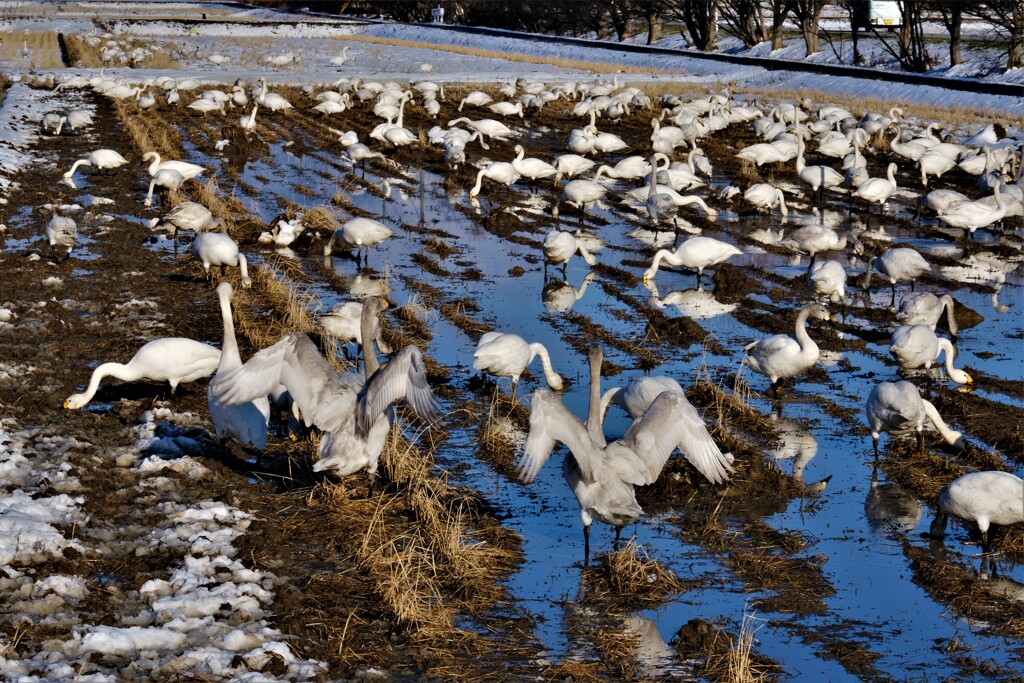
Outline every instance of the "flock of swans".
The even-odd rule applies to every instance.
[[[550,212],[557,219],[562,201],[581,211],[611,196],[646,216],[650,232],[679,231],[679,210],[694,206],[711,222],[720,214],[711,195],[685,194],[708,187],[712,166],[699,145],[733,126],[748,126],[763,140],[737,151],[735,157],[758,168],[773,163],[778,178],[794,162],[791,184],[761,182],[719,192],[722,203],[739,198],[758,211],[780,211],[783,225],[794,203],[782,187],[805,187],[812,206],[835,193],[876,208],[879,216],[898,191],[897,172],[914,166],[922,181],[919,205],[936,212],[938,220],[970,235],[1007,217],[1024,215],[1024,181],[1015,143],[997,139],[993,131],[958,143],[940,140],[930,127],[916,137],[900,109],[857,117],[841,107],[822,107],[815,114],[801,103],[783,103],[768,111],[718,95],[689,99],[663,95],[647,149],[641,155],[609,157],[630,148],[623,138],[598,127],[655,106],[642,91],[613,83],[548,86],[521,80],[500,89],[509,100],[495,103],[491,94],[474,90],[459,102],[458,111],[486,108],[491,115],[521,119],[559,98],[574,101],[573,113],[590,121],[566,136],[566,154],[550,160],[527,156],[523,144],[514,145],[515,157],[480,164],[469,200],[500,186],[549,181],[559,190]],[[105,363],[95,370],[87,392],[70,397],[65,406],[78,409],[92,397],[102,376],[187,382],[216,373],[209,390],[210,414],[218,436],[258,450],[265,446],[270,402],[289,396],[295,415],[324,433],[315,470],[344,475],[365,470],[372,480],[395,414],[392,405],[401,398],[428,424],[439,419],[439,408],[428,384],[421,352],[414,346],[393,350],[382,343],[378,318],[387,302],[377,297],[343,303],[320,318],[326,331],[341,342],[354,341],[361,348],[364,372],[336,373],[305,334],[290,334],[243,363],[233,336],[230,284],[217,288],[225,326],[222,350],[187,340],[169,339],[148,343],[125,365]],[[712,485],[727,482],[734,469],[732,456],[721,452],[676,380],[668,377],[643,378],[600,394],[601,348],[590,348],[590,401],[586,422],[571,414],[558,397],[564,383],[546,349],[510,331],[483,334],[472,357],[474,369],[511,380],[513,397],[524,369],[539,355],[549,389],[534,389],[530,401],[530,430],[518,473],[524,484],[533,481],[558,442],[568,446],[562,473],[578,501],[589,559],[589,526],[594,519],[620,529],[642,514],[633,489],[653,482],[676,447]],[[830,320],[829,305],[845,306],[847,271],[839,260],[819,258],[822,253],[864,250],[860,235],[820,225],[805,225],[783,236],[784,224],[773,245],[808,257],[808,302],[795,317],[794,336],[776,335],[746,344],[742,364],[772,381],[769,390],[777,399],[782,380],[804,373],[820,359],[819,349],[806,329],[808,320]],[[388,149],[422,143],[404,123],[406,106],[419,106],[430,119],[442,112],[443,88],[426,80],[411,87],[345,78],[320,92],[308,87],[313,110],[326,119],[358,106],[370,106],[384,121],[367,136],[375,143],[363,144],[355,132],[335,130],[343,157],[353,165],[374,160],[391,166]],[[901,369],[929,368],[944,353],[948,378],[961,385],[973,380],[954,365],[955,346],[934,331],[943,313],[951,335],[957,332],[951,297],[913,291],[902,300],[889,351]],[[933,534],[942,535],[946,514],[977,522],[983,537],[989,525],[1024,521],[1023,482],[1011,475],[988,472],[968,475],[943,490]],[[951,446],[965,443],[910,381],[881,382],[867,398],[866,413],[876,451],[880,435],[916,434],[923,449],[923,429],[932,425]],[[249,286],[245,256],[205,206],[184,201],[155,222],[196,233],[190,249],[203,266],[240,267],[242,286]],[[497,119],[460,116],[426,134],[452,170],[468,161],[467,148],[475,142],[484,151],[521,133]],[[206,90],[188,106],[202,115],[252,105],[237,125],[248,134],[258,128],[257,109],[283,113],[295,107],[260,79],[248,93],[240,82],[229,91]],[[745,253],[732,244],[699,234],[656,254],[641,278],[649,287],[664,264],[695,270],[700,289],[704,270]],[[914,282],[932,269],[927,259],[910,247],[893,247],[868,262],[861,282],[866,290],[875,271],[890,282],[895,305],[897,283]],[[597,235],[555,228],[543,240],[544,263],[563,266],[577,253],[591,266],[604,243]],[[337,238],[362,252],[392,236],[392,230],[377,220],[355,217],[335,231],[323,249],[329,255]],[[198,165],[162,160],[150,152],[148,207],[155,187],[174,189],[205,170]],[[927,187],[955,167],[978,176],[982,199],[948,198],[949,189]],[[69,184],[81,165],[113,170],[129,162],[113,150],[97,150],[76,161],[64,177]],[[621,439],[608,443],[601,425],[610,405],[621,405],[634,421]],[[144,90],[101,81],[87,85],[111,97],[141,98]],[[164,90],[167,104],[197,86],[169,79],[152,83]],[[55,219],[46,227],[51,246],[68,246],[68,227]],[[869,175],[868,160],[886,167],[885,177]],[[824,163],[810,164],[805,156],[812,143]],[[60,133],[61,118],[43,123]],[[686,162],[670,160],[682,147]],[[376,349],[391,355],[381,366]]]

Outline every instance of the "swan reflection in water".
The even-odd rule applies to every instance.
[[[803,483],[803,473],[808,463],[817,455],[818,443],[814,435],[800,423],[794,420],[782,417],[774,410],[770,416],[773,427],[778,434],[779,440],[771,447],[770,454],[776,461],[787,460],[793,460],[792,475],[795,480]]]
[[[578,289],[572,286],[568,281],[551,278],[545,283],[542,293],[543,305],[548,312],[555,313],[564,313],[572,309],[575,303],[583,297],[588,287],[595,277],[594,272],[588,272]]]
[[[704,290],[702,284],[695,288],[670,291],[662,298],[656,284],[652,279],[643,283],[651,294],[651,304],[661,310],[673,305],[684,316],[697,320],[705,320],[730,313],[737,308],[737,304],[726,304],[718,301],[712,293]]]
[[[909,492],[895,483],[887,482],[882,484],[878,480],[878,467],[872,469],[872,478],[864,506],[866,518],[870,527],[874,532],[884,535],[909,533],[915,529],[922,515],[922,507],[918,500]]]
[[[624,629],[626,633],[635,636],[635,649],[633,653],[638,669],[638,673],[645,679],[662,679],[667,676],[677,676],[682,674],[681,668],[675,657],[675,652],[665,641],[652,620],[639,615],[632,615],[624,618]]]

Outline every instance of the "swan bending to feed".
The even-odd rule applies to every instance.
[[[950,295],[937,296],[931,293],[912,292],[902,298],[897,315],[898,321],[904,325],[912,325],[923,324],[934,330],[944,311],[946,315],[947,326],[951,335],[956,336],[958,332],[958,328],[954,314],[954,301]]]
[[[251,447],[261,451],[266,447],[270,407],[267,396],[258,397],[250,401],[234,405],[222,405],[215,400],[211,384],[207,389],[208,406],[217,437],[223,444],[228,437],[234,437],[244,447]],[[243,365],[235,336],[231,304],[233,289],[231,283],[223,282],[216,288],[223,321],[224,335],[220,358],[215,377],[221,377]]]
[[[617,405],[627,412],[634,420],[639,419],[662,392],[673,392],[681,397],[678,419],[682,423],[681,438],[676,446],[688,461],[707,479],[714,484],[725,483],[734,471],[730,454],[723,454],[712,438],[703,420],[686,398],[682,388],[676,380],[666,376],[645,376],[633,379],[624,387],[613,387],[604,392],[601,398],[601,419],[603,424],[605,411],[612,405]]]
[[[86,405],[94,396],[102,379],[109,376],[128,382],[144,379],[155,381],[166,381],[170,384],[172,396],[179,384],[211,376],[216,371],[221,357],[221,351],[209,345],[188,338],[171,337],[154,340],[142,346],[127,364],[108,362],[100,365],[93,372],[88,386],[84,392],[69,396],[64,403],[66,409],[79,409]]]
[[[954,346],[948,339],[938,337],[932,329],[926,325],[902,325],[894,330],[891,336],[889,352],[904,369],[930,368],[941,353],[945,353],[945,368],[950,379],[959,384],[969,384],[974,381],[969,374],[952,366],[956,353]]]
[[[65,257],[68,257],[76,244],[78,228],[77,224],[72,218],[54,214],[45,226],[45,232],[52,256],[58,246],[66,250]]]
[[[924,442],[923,431],[926,424],[930,422],[948,444],[963,448],[964,444],[961,433],[949,429],[932,403],[922,398],[917,387],[906,380],[895,382],[882,382],[873,388],[866,402],[866,417],[873,441],[875,458],[878,459],[878,446],[880,434],[884,432],[894,436],[899,436],[916,433],[919,454],[924,452]]]
[[[644,282],[653,278],[658,271],[663,261],[670,265],[697,269],[699,283],[704,268],[721,263],[731,257],[742,253],[739,249],[727,243],[709,237],[697,236],[690,238],[681,244],[674,252],[663,249],[657,251],[650,267],[643,274],[642,278]]]
[[[152,160],[148,168],[149,175],[154,176],[162,169],[172,169],[178,172],[187,180],[195,177],[203,173],[206,169],[202,166],[188,162],[177,160],[167,160],[161,161],[161,157],[159,153],[154,151],[144,153],[143,158],[144,161]]]
[[[339,238],[348,244],[356,247],[356,256],[357,264],[360,260],[360,252],[365,248],[365,259],[368,263],[369,248],[382,242],[393,235],[393,231],[382,223],[373,219],[362,217],[356,217],[345,222],[342,227],[334,232],[324,248],[324,256],[331,255],[335,241]]]
[[[575,234],[566,231],[552,230],[547,236],[543,245],[545,257],[545,267],[549,262],[557,265],[561,263],[564,269],[571,257],[578,252],[589,266],[593,266],[597,263],[596,259],[588,250],[582,241]]]
[[[1012,473],[995,471],[981,471],[964,474],[939,492],[936,516],[930,527],[929,537],[940,538],[944,536],[948,517],[953,516],[965,521],[975,522],[981,535],[983,552],[987,554],[991,551],[988,530],[992,524],[1007,525],[1024,522],[1024,480]]]
[[[563,387],[562,377],[554,372],[548,351],[545,346],[537,342],[529,343],[521,337],[511,333],[487,332],[481,336],[473,355],[473,368],[500,377],[507,377],[511,379],[513,399],[515,397],[518,381],[525,368],[539,355],[544,374],[549,386],[559,392]]]
[[[77,160],[73,163],[71,167],[63,176],[64,181],[71,181],[76,170],[81,166],[94,166],[100,169],[108,170],[120,167],[129,162],[121,154],[114,150],[110,149],[99,149],[91,152],[87,153],[85,157]]]
[[[603,353],[596,344],[589,351],[591,385],[588,416],[586,424],[569,411],[555,393],[543,388],[534,391],[531,400],[529,432],[524,452],[518,464],[518,477],[525,484],[531,483],[549,458],[557,442],[564,444],[570,449],[563,462],[563,475],[579,503],[584,532],[585,563],[589,563],[589,531],[593,519],[615,527],[617,543],[623,526],[636,520],[644,512],[636,500],[634,487],[651,484],[656,480],[673,449],[682,441],[687,425],[682,397],[671,391],[663,392],[629,428],[621,439],[610,444],[606,442],[600,423],[600,370]]]
[[[289,334],[273,345],[256,353],[243,366],[213,381],[213,393],[219,402],[230,405],[245,402],[268,394],[280,385],[286,388],[308,427],[314,425],[324,432],[319,449],[320,458],[314,466],[314,471],[332,470],[340,477],[366,469],[372,486],[376,476],[379,457],[395,417],[390,405],[403,397],[417,416],[431,423],[439,415],[436,400],[426,380],[426,371],[421,352],[415,345],[408,345],[393,355],[386,365],[380,365],[373,347],[372,320],[388,305],[381,297],[369,297],[364,303],[361,321],[361,331],[364,360],[364,374],[348,372],[339,374],[330,366],[307,335],[300,333]]]
[[[806,331],[806,322],[811,317],[825,321],[830,319],[829,313],[821,304],[813,303],[802,308],[796,319],[795,338],[780,333],[752,343],[744,347],[745,355],[743,362],[753,370],[771,379],[772,383],[769,391],[778,397],[778,386],[781,380],[801,373],[813,366],[819,358],[819,349]]]
[[[209,275],[211,266],[220,266],[222,274],[227,267],[239,267],[242,286],[249,289],[252,280],[248,277],[246,256],[241,253],[237,244],[228,234],[217,232],[201,232],[195,236],[190,248],[192,255],[202,263],[205,272]]]

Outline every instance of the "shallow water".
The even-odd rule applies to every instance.
[[[645,516],[623,532],[684,579],[702,579],[704,583],[656,609],[641,611],[667,642],[690,618],[724,621],[733,633],[746,612],[765,620],[757,634],[756,650],[782,664],[797,681],[854,680],[858,677],[799,638],[799,627],[855,641],[880,656],[873,666],[895,679],[990,680],[980,672],[964,672],[941,649],[954,638],[978,656],[1012,667],[1020,660],[1021,644],[978,632],[914,583],[902,542],[920,545],[932,513],[929,502],[898,494],[880,472],[873,487],[871,441],[863,424],[863,402],[876,382],[898,378],[885,341],[842,352],[823,353],[827,385],[799,379],[788,392],[775,425],[784,440],[772,453],[786,472],[801,473],[806,483],[832,476],[824,497],[813,505],[799,498],[763,520],[778,530],[800,530],[811,542],[799,556],[813,559],[835,591],[822,615],[759,611],[758,600],[775,594],[746,584],[713,553],[680,540],[675,520],[686,510]],[[369,272],[359,272],[354,261],[338,253],[329,259],[334,272],[361,288],[386,271],[391,300],[401,305],[414,294],[407,281],[424,282],[453,298],[466,297],[482,310],[471,317],[546,345],[557,371],[573,381],[562,397],[576,416],[586,416],[586,360],[567,341],[581,332],[566,324],[563,312],[570,309],[618,338],[641,340],[646,332],[616,289],[640,301],[680,292],[661,308],[670,318],[689,313],[722,347],[659,348],[663,363],[655,370],[689,384],[704,363],[716,379],[737,371],[744,344],[767,335],[740,322],[715,298],[709,270],[699,291],[694,274],[662,269],[655,278],[655,290],[609,281],[575,256],[567,266],[562,287],[547,287],[541,250],[505,240],[481,227],[499,211],[512,211],[525,225],[520,235],[540,243],[545,235],[529,230],[539,212],[550,216],[550,189],[538,194],[486,185],[478,207],[467,213],[455,207],[470,205],[465,192],[449,193],[441,176],[410,168],[389,183],[368,170],[367,181],[384,185],[387,199],[363,190],[347,195],[354,205],[391,226],[396,235],[369,253]],[[558,452],[530,487],[512,481],[476,458],[475,427],[454,429],[437,465],[457,467],[459,481],[481,492],[524,540],[525,563],[508,581],[510,591],[534,617],[536,640],[553,657],[586,656],[593,644],[569,626],[581,589],[582,536],[577,503],[561,477]],[[269,156],[249,162],[242,173],[242,200],[267,222],[291,203],[306,207],[320,205],[339,188],[352,188],[346,165],[324,154],[298,155],[272,144]],[[976,291],[947,279],[947,292],[985,317],[978,326],[961,331],[956,362],[1001,378],[1023,381],[1024,369],[1015,351],[1024,330],[1021,275],[1010,275],[998,294],[1005,311],[994,308],[992,290]],[[608,243],[597,259],[638,276],[652,233],[629,236],[645,220],[633,211],[615,207],[587,210],[586,224]],[[807,258],[795,265],[788,256],[766,252],[736,239],[746,220],[725,211],[703,234],[738,244],[745,253],[730,262],[803,282]],[[430,355],[453,371],[452,385],[464,387],[471,376],[474,340],[438,315],[431,319]],[[417,226],[443,231],[441,240],[462,252],[438,261],[452,276],[429,274],[409,259],[429,238]],[[825,222],[841,232],[851,225],[842,202],[822,213],[796,209],[785,228]],[[851,292],[846,324],[872,327],[857,311],[865,305],[888,308],[890,289],[878,279],[868,297]],[[948,252],[951,244],[943,233],[890,229],[890,237],[928,252]],[[608,345],[605,359],[624,368],[605,388],[641,375],[636,359]],[[965,532],[956,527],[944,545],[977,567],[977,547],[964,544]],[[611,550],[613,530],[595,523],[591,538],[594,555]],[[796,308],[808,298],[799,290],[780,302],[758,293],[750,301]],[[609,439],[620,437],[629,424],[625,415],[613,410],[605,427]],[[995,400],[1021,407],[1022,396],[1008,396],[982,384],[974,390]],[[314,286],[325,308],[341,298],[331,285]],[[306,272],[314,276],[324,260],[318,256],[295,256]],[[863,273],[865,262],[829,253],[853,273]],[[1024,567],[1000,566],[1006,580],[1024,582]],[[754,397],[750,404],[766,415],[778,410],[769,399]],[[544,378],[535,366],[532,382],[522,381],[518,392],[522,398]],[[767,379],[743,370],[755,391],[766,391]],[[886,210],[912,220],[913,210],[891,202]],[[852,422],[837,418],[828,403],[853,411]],[[457,276],[471,267],[483,276],[471,282]],[[893,498],[903,502],[899,517],[884,502]],[[562,226],[575,229],[575,216],[563,215]],[[978,242],[995,242],[993,234],[981,230]],[[547,277],[562,280],[561,269],[549,268]],[[526,270],[520,277],[508,274],[513,265]]]

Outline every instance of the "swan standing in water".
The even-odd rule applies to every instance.
[[[186,338],[171,337],[154,340],[142,346],[127,364],[111,362],[101,364],[93,372],[88,386],[84,392],[69,396],[64,403],[66,409],[79,409],[86,405],[94,396],[102,379],[109,376],[127,382],[133,382],[142,379],[157,381],[166,381],[170,384],[172,396],[180,383],[186,383],[210,376],[215,372],[220,361],[221,351],[209,345]]]
[[[214,230],[223,226],[223,220],[215,218],[210,210],[201,204],[191,201],[186,201],[178,204],[158,221],[153,227],[157,229],[164,224],[172,227],[175,238],[178,230],[188,230],[197,233],[206,230]]]
[[[549,386],[559,392],[563,386],[562,379],[553,369],[547,349],[540,342],[529,343],[520,336],[510,333],[488,332],[481,336],[473,355],[473,367],[482,372],[497,376],[510,378],[512,387],[512,397],[515,398],[518,382],[522,373],[535,357],[540,356],[544,374]]]
[[[974,381],[969,374],[953,366],[956,353],[954,346],[948,339],[938,337],[933,330],[926,325],[903,325],[895,329],[891,336],[889,351],[903,369],[930,368],[941,353],[945,353],[945,368],[950,379],[959,384],[969,384]]]
[[[603,424],[605,411],[612,405],[618,405],[634,420],[639,419],[662,392],[672,392],[681,397],[678,419],[683,423],[681,439],[676,446],[688,461],[707,479],[714,484],[725,483],[734,471],[731,464],[731,454],[722,454],[697,411],[686,398],[682,388],[676,380],[666,376],[646,376],[633,379],[624,387],[613,387],[604,392],[601,398],[601,419]]]
[[[699,236],[690,238],[684,242],[674,251],[662,249],[657,251],[650,267],[643,274],[642,278],[644,282],[653,278],[659,270],[662,261],[673,266],[679,266],[696,269],[698,273],[698,285],[701,280],[703,269],[709,266],[718,264],[733,256],[743,253],[738,249],[727,243],[707,237]]]
[[[51,257],[58,246],[66,249],[65,258],[69,257],[71,252],[76,244],[78,227],[76,222],[72,218],[54,214],[47,223],[45,229],[45,234],[51,250]]]
[[[885,202],[890,198],[897,188],[895,173],[898,166],[894,163],[889,163],[886,178],[868,178],[853,192],[852,197],[860,198],[869,204],[874,203],[879,204],[879,214]]]
[[[324,248],[324,256],[330,256],[332,252],[334,243],[339,238],[348,244],[356,247],[356,255],[357,265],[360,261],[360,252],[365,248],[365,260],[368,264],[369,248],[382,242],[393,235],[393,231],[379,221],[363,217],[358,217],[346,221],[341,228],[333,233]]]
[[[564,444],[570,449],[563,462],[563,475],[579,503],[584,532],[585,564],[589,564],[591,523],[595,519],[616,528],[616,544],[620,536],[622,527],[635,521],[643,512],[636,499],[634,487],[654,483],[673,449],[681,442],[688,427],[685,417],[686,411],[678,394],[668,391],[659,395],[641,417],[632,424],[621,440],[608,444],[600,424],[600,370],[603,353],[598,345],[590,348],[590,396],[587,423],[583,422],[568,410],[557,395],[546,389],[536,389],[531,396],[530,428],[524,452],[518,464],[519,479],[525,484],[531,483],[549,458],[557,442]]]
[[[562,264],[563,273],[569,260],[578,252],[589,266],[594,266],[597,262],[594,256],[589,252],[581,241],[572,233],[564,231],[552,230],[547,236],[543,245],[545,257],[545,270],[548,263]]]
[[[241,253],[236,242],[228,234],[215,232],[201,232],[195,236],[190,248],[191,254],[202,263],[205,272],[209,275],[211,266],[220,266],[222,274],[227,267],[239,267],[242,286],[248,289],[252,284],[247,272],[247,261],[245,255]]]
[[[429,422],[435,420],[439,411],[427,380],[421,351],[414,345],[407,346],[396,353],[386,365],[380,366],[373,345],[372,321],[388,304],[379,297],[369,297],[364,303],[361,321],[361,332],[364,360],[364,374],[350,372],[338,374],[327,362],[307,335],[300,333],[289,334],[273,345],[256,353],[245,365],[213,381],[213,395],[222,403],[230,405],[245,402],[268,394],[279,386],[285,386],[308,427],[314,425],[324,432],[319,449],[320,459],[314,465],[314,471],[332,470],[340,477],[366,469],[372,487],[376,476],[379,457],[395,417],[390,405],[404,397],[417,416]]]
[[[492,162],[478,171],[476,182],[469,192],[469,198],[474,199],[479,193],[482,186],[483,178],[487,178],[494,181],[505,185],[510,186],[519,180],[520,176],[513,163],[507,162]]]
[[[237,405],[222,405],[215,400],[212,382],[207,390],[208,406],[217,437],[223,445],[227,438],[233,437],[244,447],[251,447],[262,453],[266,446],[270,408],[269,401],[266,395]],[[231,304],[233,289],[231,283],[223,282],[216,288],[222,316],[224,336],[219,363],[216,372],[215,379],[221,377],[243,365],[235,336]]]
[[[788,211],[785,202],[784,196],[782,191],[769,183],[757,183],[752,185],[744,192],[743,196],[745,200],[759,210],[763,209],[770,212],[778,204],[781,214],[784,220],[788,215]]]
[[[99,149],[91,152],[87,153],[85,157],[75,161],[71,167],[63,176],[63,180],[74,186],[73,181],[73,176],[76,170],[81,166],[94,166],[99,169],[108,170],[115,169],[129,162],[123,156],[116,151],[111,149]]]
[[[934,331],[944,311],[946,315],[947,326],[951,335],[956,336],[958,332],[958,328],[954,315],[954,301],[950,295],[937,296],[931,293],[915,293],[911,292],[902,298],[897,315],[897,320],[903,325],[926,325]]]
[[[160,170],[167,169],[173,169],[182,175],[184,179],[192,179],[203,173],[206,169],[202,166],[188,162],[177,160],[161,160],[160,153],[153,151],[144,153],[143,158],[144,162],[153,159],[148,167],[148,171],[151,176],[155,176]]]
[[[866,290],[870,285],[872,270],[876,270],[888,279],[892,288],[893,302],[895,302],[896,282],[903,280],[911,281],[911,290],[913,291],[916,279],[932,269],[930,265],[918,252],[910,248],[902,247],[889,249],[879,256],[871,260],[871,267],[865,273],[863,286]]]
[[[829,313],[821,304],[813,303],[802,308],[796,319],[795,338],[785,335],[779,334],[751,343],[744,348],[745,356],[742,362],[755,371],[768,377],[772,382],[769,390],[778,398],[778,386],[781,380],[801,373],[813,366],[819,358],[819,349],[806,331],[806,322],[811,317],[826,321],[830,319]]]
[[[319,317],[319,322],[327,334],[339,341],[344,345],[353,340],[357,346],[357,354],[362,345],[361,322],[363,303],[356,301],[338,302],[329,310]],[[382,337],[379,318],[375,316],[372,320],[371,330],[373,334],[373,339],[382,353],[389,354],[393,351]]]
[[[988,531],[992,524],[1007,525],[1024,522],[1024,480],[1011,473],[994,471],[982,471],[965,474],[940,491],[935,519],[930,526],[929,537],[942,538],[945,534],[948,517],[953,516],[967,522],[975,522],[981,535],[983,552],[987,554],[991,552]]]
[[[186,179],[180,172],[172,168],[161,168],[151,177],[147,194],[143,204],[148,207],[152,204],[153,193],[156,186],[162,187],[169,191],[177,191]]]
[[[649,192],[645,201],[645,208],[653,223],[656,232],[661,223],[671,221],[674,229],[678,230],[677,215],[679,208],[675,201],[669,194],[659,192],[657,176],[659,156],[665,160],[667,166],[668,158],[664,155],[655,155],[650,158],[649,165],[651,170],[649,174],[650,178]]]
[[[949,429],[932,403],[922,398],[917,387],[908,381],[903,380],[896,382],[882,382],[873,388],[866,402],[866,417],[873,441],[874,453],[877,461],[879,437],[882,431],[896,437],[916,433],[919,454],[924,452],[924,438],[923,433],[926,423],[931,423],[949,445],[965,448],[961,433]]]

